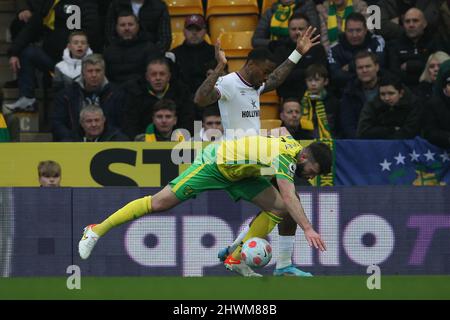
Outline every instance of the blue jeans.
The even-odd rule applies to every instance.
[[[55,63],[43,50],[42,48],[31,45],[28,45],[23,51],[20,56],[20,67],[18,74],[18,84],[20,96],[25,96],[30,98],[34,98],[34,90],[36,86],[35,74],[36,68],[45,74],[47,74],[54,71]]]

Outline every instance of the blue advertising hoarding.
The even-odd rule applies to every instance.
[[[8,232],[2,231],[2,243],[6,243],[5,236],[11,240],[10,250],[2,251],[3,276],[36,276],[65,275],[68,265],[79,265],[84,275],[108,276],[164,275],[187,276],[230,275],[217,259],[217,251],[230,243],[238,233],[258,212],[258,208],[243,201],[235,203],[223,191],[206,192],[196,199],[186,202],[166,213],[150,215],[116,228],[101,239],[90,258],[85,261],[78,258],[77,245],[85,225],[100,222],[113,212],[133,199],[157,192],[158,188],[118,188],[23,188],[1,189],[9,197],[3,197],[2,221],[4,226],[8,225]],[[293,260],[305,270],[317,275],[342,275],[365,274],[368,265],[377,264],[384,274],[450,274],[450,187],[430,187],[418,188],[403,186],[360,187],[298,188],[307,215],[326,242],[328,251],[322,252],[309,248],[299,228],[297,232]],[[278,236],[275,228],[269,238],[273,246],[274,258],[269,266],[262,270],[262,274],[271,274],[278,252]]]

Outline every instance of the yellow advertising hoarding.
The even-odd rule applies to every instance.
[[[100,143],[0,143],[0,187],[30,187],[39,186],[37,168],[39,162],[45,160],[52,160],[58,162],[62,168],[62,186],[77,187],[121,186],[127,185],[131,186],[156,187],[163,186],[185,169],[188,165],[184,164],[178,165],[173,163],[172,156],[180,158],[180,151],[172,148],[178,144],[170,142],[149,143],[143,142],[103,142]],[[194,154],[193,149],[184,151],[184,159],[193,158]],[[191,148],[201,148],[202,143],[194,143]]]

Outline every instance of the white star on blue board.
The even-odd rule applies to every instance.
[[[385,158],[384,161],[381,163],[380,164],[382,168],[382,171],[386,171],[385,170],[389,171],[391,170],[390,167],[392,163],[387,161]]]
[[[450,158],[448,153],[446,152],[443,153],[439,156],[442,158],[442,162],[450,161]]]
[[[435,153],[432,153],[429,149],[426,154],[425,152],[424,155],[425,156],[427,161],[432,161],[436,160],[434,158]]]
[[[413,152],[409,154],[411,157],[411,161],[419,161],[420,154],[417,154],[415,150],[413,150]]]
[[[399,152],[398,156],[397,156],[393,158],[397,161],[396,163],[398,166],[401,162],[401,164],[405,164],[404,159],[405,161],[405,156],[404,156],[400,153]]]

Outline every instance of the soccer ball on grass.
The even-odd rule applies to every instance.
[[[241,253],[241,257],[244,262],[250,267],[255,268],[260,268],[266,266],[270,261],[272,257],[272,249],[270,243],[264,239],[255,237],[247,240],[243,245]]]

